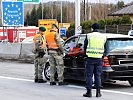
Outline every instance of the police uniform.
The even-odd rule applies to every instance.
[[[47,82],[43,80],[43,74],[42,76],[44,65],[46,62],[46,58],[44,57],[46,46],[46,42],[45,37],[42,32],[43,32],[47,30],[43,27],[39,27],[39,31],[34,37],[34,45],[35,43],[34,51],[35,57],[34,61],[35,71],[34,76],[35,74],[35,82],[38,83],[42,83]]]
[[[84,94],[82,95],[85,97],[92,97],[92,93],[91,92],[93,80],[92,79],[94,73],[95,84],[96,88],[96,97],[101,97],[101,93],[100,90],[101,86],[101,82],[102,66],[102,58],[104,51],[104,45],[106,41],[106,37],[102,37],[104,36],[100,34],[102,33],[99,33],[97,29],[98,29],[98,23],[97,25],[96,23],[92,25],[93,31],[93,33],[88,34],[85,41],[85,46],[84,48],[86,52],[87,57],[86,68],[85,66],[86,76],[86,86],[87,92]]]
[[[52,28],[49,33],[45,33],[45,36],[47,44],[48,52],[50,57],[49,58],[50,62],[49,60],[50,66],[50,85],[56,85],[55,79],[54,75],[55,76],[56,71],[57,71],[58,77],[58,84],[61,85],[65,85],[67,84],[63,82],[64,80],[63,74],[64,72],[64,64],[62,54],[63,56],[64,51],[63,47],[61,43],[61,39],[59,35],[59,33],[57,33],[58,28],[57,27],[55,24],[53,26],[55,29]]]

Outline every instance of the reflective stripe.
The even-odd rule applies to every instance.
[[[57,45],[58,44],[51,42],[48,43],[48,48],[51,49],[58,49]]]
[[[87,51],[87,53],[96,54],[103,54],[103,52],[99,52],[91,51]]]
[[[100,48],[88,47],[88,49],[92,49],[92,50],[96,49],[99,50],[103,50],[103,48]]]
[[[44,36],[41,36],[42,42],[43,44],[42,45],[45,49],[46,47],[46,40]]]

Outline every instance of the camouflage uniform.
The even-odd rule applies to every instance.
[[[40,52],[40,50],[44,52],[45,53],[45,48],[41,49],[39,47],[42,44],[42,42],[44,40],[44,37],[42,37],[41,35],[36,38],[36,42],[35,42],[35,52],[34,53],[35,53],[34,66],[35,66],[35,72],[34,75],[35,75],[35,79],[43,79],[43,76],[42,73],[43,73],[43,69],[46,62],[46,59],[45,56],[43,56],[44,55],[39,53]],[[43,38],[43,39],[42,39]]]
[[[55,39],[57,44],[59,48],[59,50],[55,51],[57,50],[49,50],[48,52],[50,57],[49,61],[50,60],[49,64],[50,62],[50,74],[51,74],[50,78],[50,82],[54,82],[55,81],[54,76],[57,68],[58,80],[59,82],[63,82],[64,78],[63,76],[64,70],[64,64],[62,55],[64,52],[64,50],[62,46],[60,37],[58,33],[55,34]]]
[[[46,58],[45,57],[42,57],[43,58],[35,56],[35,59],[34,59],[34,65],[35,65],[35,74],[34,74],[35,75],[35,79],[43,79],[43,76],[42,73],[43,73],[43,69],[46,62]],[[36,55],[36,54],[35,54]],[[37,55],[38,55],[38,54]]]

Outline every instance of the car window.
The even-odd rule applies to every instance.
[[[65,43],[64,46],[65,53],[69,53],[68,52],[71,48],[75,47],[77,43],[78,37],[73,37],[75,38],[72,38]]]
[[[80,35],[78,39],[78,44],[82,44],[81,48],[83,49],[85,37],[87,36],[84,35]]]
[[[133,47],[133,39],[131,38],[116,38],[114,39],[107,39],[105,47],[105,52],[107,53],[115,49],[120,49],[128,47]]]

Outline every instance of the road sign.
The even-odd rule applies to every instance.
[[[1,5],[2,9],[2,25],[5,26],[23,26],[24,25],[24,21],[23,6],[23,2],[9,2],[11,1],[8,2],[4,1],[6,2],[2,2],[2,7]]]
[[[18,0],[16,1],[21,1],[25,3],[40,3],[40,0]]]
[[[78,34],[81,33],[82,33],[82,26],[78,26],[77,29]]]
[[[60,36],[64,36],[65,38],[66,34],[66,28],[65,27],[61,27],[60,30]]]

